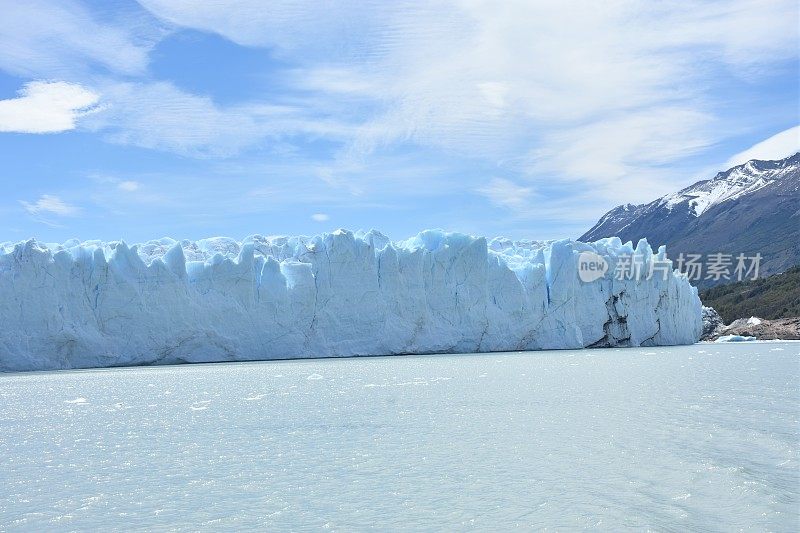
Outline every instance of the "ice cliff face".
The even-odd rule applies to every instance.
[[[705,306],[702,306],[702,313],[703,327],[701,335],[701,340],[707,340],[712,339],[720,333],[725,327],[724,321],[714,308]]]
[[[342,230],[314,237],[249,237],[241,243],[224,237],[193,242],[164,239],[130,247],[121,242],[71,241],[61,245],[43,245],[34,241],[0,245],[0,370],[28,370],[331,356],[552,349],[565,348],[683,344],[697,341],[702,330],[701,305],[696,291],[685,278],[675,274],[646,280],[617,280],[613,274],[616,262],[624,255],[637,254],[647,263],[655,257],[646,241],[624,245],[617,239],[605,239],[590,245],[573,241],[519,242],[426,231],[404,242],[391,242],[378,232],[354,233]],[[582,283],[576,270],[579,252],[596,252],[610,264],[604,278]]]

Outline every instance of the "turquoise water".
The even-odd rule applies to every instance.
[[[0,375],[0,530],[265,528],[270,529],[458,529],[503,530],[530,527],[723,531],[744,528],[790,531],[799,529],[800,343],[747,343],[685,347],[412,357],[362,358],[138,368]]]

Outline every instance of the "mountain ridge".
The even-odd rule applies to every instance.
[[[656,245],[665,244],[672,257],[682,254],[708,254],[715,253],[761,255],[760,273],[766,275],[781,272],[800,263],[800,151],[786,158],[777,160],[752,160],[716,174],[713,178],[699,181],[674,193],[668,194],[646,204],[623,204],[609,211],[588,231],[577,240],[589,242],[612,236],[636,242],[642,237]],[[700,279],[702,286],[712,284]]]

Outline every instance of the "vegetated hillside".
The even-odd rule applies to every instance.
[[[800,316],[800,264],[780,274],[754,280],[721,285],[701,291],[700,297],[704,305],[713,307],[722,317],[727,325],[736,319],[754,316],[767,319],[774,319]]]

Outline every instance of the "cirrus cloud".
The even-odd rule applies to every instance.
[[[168,24],[215,33],[244,46],[269,48],[295,66],[291,79],[297,88],[314,92],[322,102],[339,111],[341,102],[355,102],[344,111],[350,123],[358,123],[344,141],[340,158],[358,163],[387,146],[412,144],[469,157],[496,161],[536,182],[545,170],[547,179],[579,180],[591,158],[587,186],[602,181],[606,197],[624,193],[629,186],[614,187],[621,176],[644,176],[637,188],[643,191],[660,182],[666,189],[675,186],[666,179],[663,166],[683,161],[719,143],[734,126],[747,126],[747,112],[721,124],[719,79],[752,79],[797,56],[797,5],[795,0],[699,2],[688,11],[682,2],[634,0],[599,4],[590,0],[572,2],[512,0],[499,7],[488,0],[389,3],[340,0],[320,7],[318,2],[272,2],[267,8],[258,0],[238,0],[234,3],[204,0],[139,0],[140,4]],[[583,158],[583,162],[567,159],[565,152]]]
[[[20,203],[27,212],[32,215],[51,214],[62,216],[73,216],[78,214],[81,210],[79,207],[71,205],[65,202],[59,197],[54,195],[44,194],[35,202],[20,201]]]
[[[501,178],[493,178],[489,183],[476,189],[477,193],[488,198],[491,203],[497,206],[502,207],[509,208],[513,210],[521,210],[529,207],[532,197],[534,193],[533,188],[519,185],[507,179]]]

